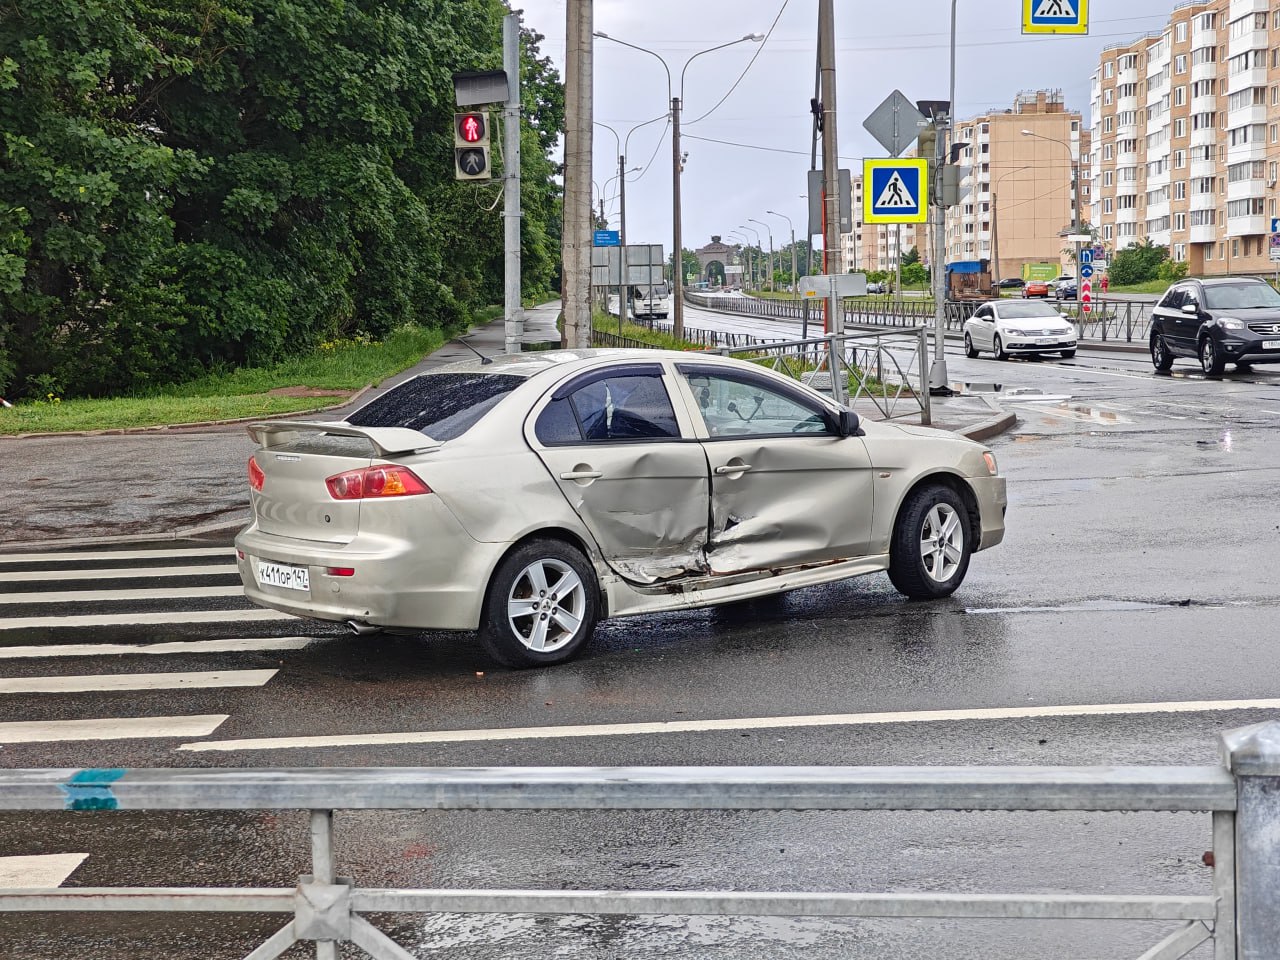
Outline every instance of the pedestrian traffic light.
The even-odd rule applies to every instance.
[[[454,114],[455,170],[455,178],[462,180],[487,180],[491,178],[489,150],[489,120],[487,112],[481,111]]]

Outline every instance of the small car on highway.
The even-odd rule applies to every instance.
[[[1249,277],[1183,280],[1171,286],[1153,310],[1149,343],[1152,362],[1157,371],[1168,371],[1177,357],[1197,358],[1204,373],[1213,376],[1222,375],[1227,363],[1235,363],[1237,370],[1247,370],[1253,363],[1280,363],[1280,294],[1262,279]]]
[[[964,346],[967,357],[976,359],[982,351],[989,351],[1000,361],[1012,354],[1058,353],[1064,358],[1074,357],[1077,349],[1077,334],[1072,322],[1047,302],[1024,303],[1013,300],[989,301],[980,306],[964,324]]]
[[[1049,284],[1045,281],[1032,280],[1025,283],[1022,288],[1022,297],[1025,299],[1037,297],[1046,298],[1049,296]]]
[[[555,350],[454,363],[404,381],[339,421],[263,421],[247,428],[259,446],[248,463],[252,521],[236,538],[239,573],[250,601],[299,616],[349,623],[357,631],[475,630],[493,658],[514,668],[555,664],[577,655],[600,619],[733,603],[884,570],[897,590],[914,600],[946,597],[961,586],[973,552],[997,545],[1004,535],[1005,483],[988,448],[950,432],[866,420],[789,377],[734,358],[654,350]]]

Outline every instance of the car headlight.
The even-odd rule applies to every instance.
[[[1218,317],[1216,323],[1221,329],[1228,330],[1240,330],[1244,329],[1244,323],[1237,319],[1226,317]]]
[[[1016,336],[1024,336],[1028,334],[1023,328],[1015,327],[1007,327],[1006,332],[1011,335]]]

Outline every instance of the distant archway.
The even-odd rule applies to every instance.
[[[723,286],[725,282],[725,269],[723,264],[718,260],[712,260],[706,266],[704,272],[704,279],[708,281],[712,286]]]

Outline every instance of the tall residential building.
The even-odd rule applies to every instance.
[[[957,122],[954,137],[957,143],[969,144],[959,154],[959,163],[967,169],[961,181],[961,202],[947,213],[946,261],[989,259],[999,277],[1021,276],[1022,265],[1030,263],[1068,264],[1066,235],[1075,220],[1075,192],[1078,173],[1080,184],[1080,221],[1087,221],[1090,196],[1089,171],[1081,159],[1089,153],[1089,135],[1083,131],[1081,113],[1067,110],[1061,91],[1020,92],[1010,107]]]
[[[855,176],[852,180],[854,229],[852,233],[842,234],[843,254],[845,269],[860,272],[884,271],[891,272],[896,270],[901,256],[917,245],[916,232],[919,225],[911,224],[892,225],[876,224],[865,224],[862,219],[863,205],[863,181],[861,176]]]
[[[1092,81],[1092,165],[1094,190],[1091,217],[1108,249],[1116,250],[1148,240],[1168,247],[1172,260],[1185,262],[1191,275],[1265,273],[1275,269],[1268,256],[1269,219],[1277,216],[1277,182],[1280,157],[1280,46],[1271,50],[1270,37],[1280,38],[1280,0],[1192,0],[1173,9],[1164,30],[1104,49]]]

